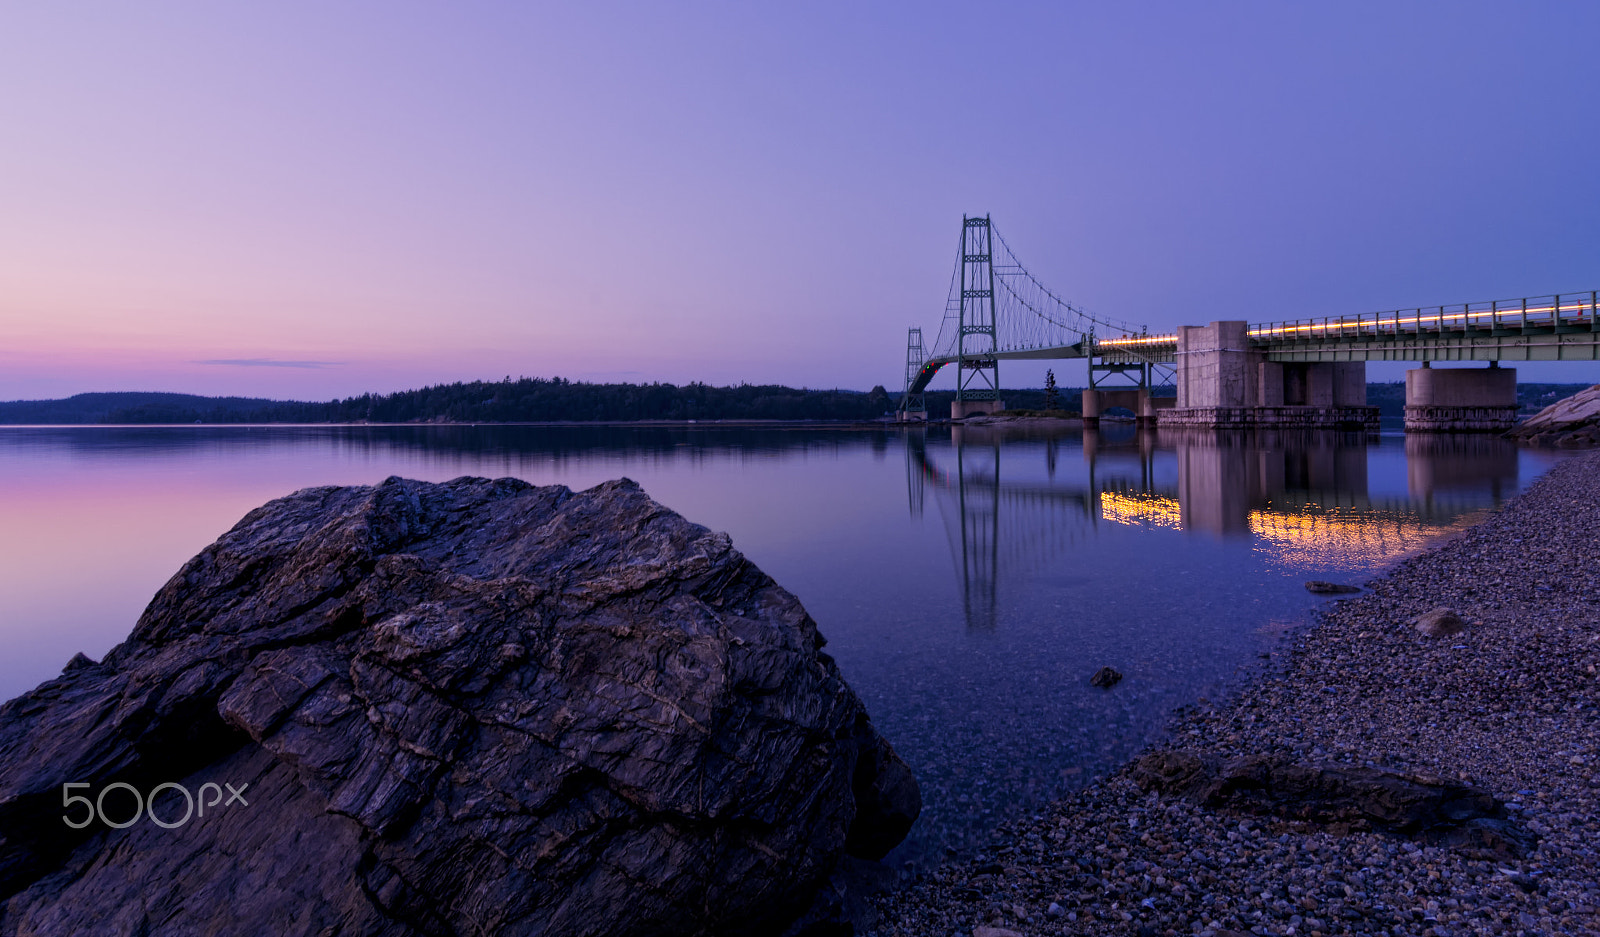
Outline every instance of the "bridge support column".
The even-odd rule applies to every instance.
[[[1157,414],[1161,424],[1212,427],[1276,427],[1337,428],[1376,431],[1378,426],[1377,408],[1366,406],[1364,362],[1319,363],[1269,361],[1264,353],[1250,349],[1247,323],[1241,320],[1214,322],[1205,327],[1187,326],[1178,329],[1177,370],[1178,395],[1176,405]]]
[[[972,416],[997,414],[1005,409],[1003,401],[998,399],[977,400],[966,399],[958,401],[952,401],[951,408],[951,419],[958,420]]]
[[[1097,426],[1101,417],[1111,408],[1119,407],[1127,409],[1139,420],[1145,419],[1145,412],[1148,408],[1148,392],[1142,388],[1123,388],[1111,389],[1090,387],[1084,390],[1082,396],[1081,413],[1085,426]]]
[[[1215,321],[1207,326],[1184,326],[1179,328],[1177,346],[1177,410],[1249,407],[1257,404],[1246,324],[1244,320]]]
[[[1440,369],[1425,367],[1406,372],[1405,428],[1407,432],[1502,432],[1515,425],[1518,406],[1515,370],[1495,367]]]
[[[1175,407],[1177,400],[1173,397],[1151,397],[1147,395],[1141,404],[1138,414],[1138,421],[1142,424],[1157,424],[1161,412]]]

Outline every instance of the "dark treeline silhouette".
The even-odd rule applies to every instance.
[[[81,393],[70,398],[51,400],[28,400],[0,402],[0,424],[156,423],[236,422],[265,408],[281,406],[283,402],[263,398],[209,397],[176,393],[148,392]]]
[[[507,380],[496,382],[461,382],[387,394],[368,394],[326,402],[301,402],[240,398],[213,398],[180,394],[134,393],[83,394],[62,400],[0,402],[0,423],[10,424],[360,422],[487,422],[697,420],[873,420],[894,408],[894,401],[881,385],[869,391],[796,389],[775,385],[742,385],[718,388],[705,384],[591,384],[558,378]]]
[[[741,385],[721,388],[697,382],[682,386],[667,384],[592,384],[562,379],[527,378],[497,382],[454,383],[383,395],[369,394],[323,404],[272,407],[264,416],[270,420],[351,422],[401,422],[424,421],[473,422],[693,420],[874,420],[893,407],[893,401],[881,385],[869,391],[795,389],[776,385]]]

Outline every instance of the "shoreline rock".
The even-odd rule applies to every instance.
[[[1563,448],[1586,448],[1600,445],[1600,385],[1594,385],[1548,406],[1511,429],[1506,435],[1523,440],[1533,445]]]
[[[76,656],[61,675],[0,708],[0,934],[91,933],[640,935],[772,933],[800,914],[846,853],[876,859],[903,838],[921,807],[914,778],[871,724],[801,604],[714,533],[662,508],[626,479],[582,491],[468,477],[437,485],[393,478],[376,487],[310,488],[258,508],[184,566],[154,598],[129,638],[98,663]],[[75,831],[61,821],[65,784],[83,792],[102,817]],[[200,793],[201,814],[167,829],[183,812],[176,788]],[[206,786],[241,790],[243,804],[206,805]],[[162,822],[134,813],[134,795],[155,803],[163,785]]]
[[[1364,785],[1418,777],[1468,792],[1490,824],[1466,821],[1463,837],[1426,838],[1368,828],[1332,816],[1263,810],[1250,814],[1141,786],[1133,765],[999,830],[985,854],[949,864],[880,899],[879,937],[973,933],[976,926],[1006,928],[1022,935],[1355,934],[1427,935],[1600,933],[1600,606],[1600,455],[1563,462],[1464,535],[1401,563],[1362,594],[1324,609],[1318,625],[1295,638],[1282,671],[1264,673],[1225,704],[1186,711],[1144,758],[1197,759],[1213,784],[1229,763],[1242,762],[1241,783],[1265,764],[1306,770],[1314,790],[1320,777],[1356,778]],[[1449,641],[1426,637],[1413,628],[1413,619],[1443,604],[1474,623]]]

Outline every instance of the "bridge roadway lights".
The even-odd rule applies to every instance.
[[[1515,425],[1518,406],[1515,369],[1497,367],[1437,369],[1425,366],[1406,372],[1405,429],[1409,433],[1503,432]]]
[[[951,419],[959,420],[972,416],[997,414],[1005,409],[1003,401],[997,399],[987,400],[969,400],[952,401],[951,410]]]

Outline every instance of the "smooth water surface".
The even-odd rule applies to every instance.
[[[1133,432],[1032,434],[968,428],[909,430],[404,426],[400,427],[0,428],[0,623],[9,651],[0,663],[0,698],[10,698],[53,676],[77,650],[97,658],[126,636],[146,602],[183,562],[260,503],[310,485],[375,483],[392,474],[439,481],[463,475],[504,476],[581,488],[624,474],[689,519],[731,534],[737,547],[804,601],[878,726],[916,770],[927,807],[916,832],[896,858],[917,859],[980,842],[994,823],[1113,768],[1157,734],[1173,709],[1219,691],[1318,606],[1302,585],[1310,578],[1357,582],[1464,525],[1523,487],[1559,457],[1488,438],[1363,438],[1328,434],[1246,439]],[[1111,691],[1089,687],[1089,674],[1107,664],[1126,675]]]

